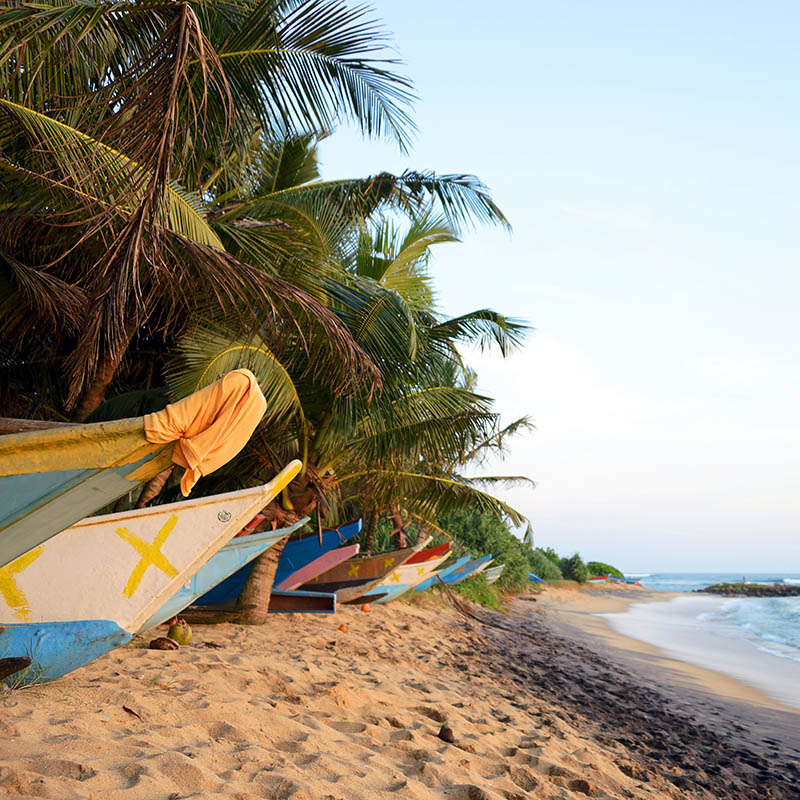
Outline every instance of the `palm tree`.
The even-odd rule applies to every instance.
[[[61,392],[61,400],[27,389],[34,407],[69,407],[77,420],[98,406],[133,340],[174,337],[199,317],[237,312],[242,330],[294,328],[315,377],[341,391],[378,374],[333,314],[308,291],[277,276],[271,265],[238,257],[211,223],[215,187],[229,164],[243,161],[253,140],[271,141],[290,132],[325,131],[345,117],[354,120],[366,135],[388,136],[404,147],[413,128],[409,115],[410,85],[383,54],[384,34],[362,8],[351,9],[336,0],[147,3],[56,0],[47,6],[11,3],[0,10],[0,195],[0,310],[4,310],[0,332],[3,360],[19,373],[33,361],[49,367],[49,385]]]

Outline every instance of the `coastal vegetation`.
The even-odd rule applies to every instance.
[[[596,577],[608,575],[620,578],[624,578],[624,574],[619,570],[613,566],[602,562],[594,561],[590,561],[586,563],[589,577]]]
[[[139,416],[206,386],[231,368],[252,369],[268,401],[268,412],[244,452],[196,486],[197,494],[211,494],[266,482],[293,457],[302,460],[302,472],[269,508],[264,524],[283,525],[310,514],[320,526],[361,515],[365,520],[364,549],[372,549],[377,522],[389,521],[393,544],[402,544],[412,522],[420,535],[444,527],[447,515],[459,510],[520,525],[523,515],[487,490],[499,483],[528,483],[526,476],[477,476],[486,457],[502,453],[510,438],[530,427],[527,417],[502,425],[491,398],[477,391],[477,377],[462,358],[461,347],[476,345],[506,355],[522,345],[526,324],[487,307],[449,316],[436,294],[430,267],[433,251],[478,225],[510,226],[480,179],[467,173],[440,175],[427,169],[321,180],[318,144],[345,122],[408,151],[414,131],[412,85],[388,50],[386,33],[366,8],[335,0],[147,3],[56,0],[48,5],[10,6],[0,10],[0,365],[0,400],[8,416],[79,422]],[[177,478],[167,469],[126,504],[160,503],[177,498]],[[524,557],[509,544],[512,584],[520,582]]]

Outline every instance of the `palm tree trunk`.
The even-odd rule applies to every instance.
[[[402,513],[398,505],[392,504],[390,517],[394,526],[390,536],[397,538],[396,546],[400,548],[406,547],[406,538],[403,521]]]
[[[367,528],[365,536],[363,550],[367,553],[371,552],[373,542],[375,533],[376,525],[379,513],[377,508],[373,508],[368,513],[368,519]]]
[[[146,484],[139,497],[134,508],[143,508],[160,493],[173,471],[173,467],[171,466],[159,473]]]
[[[268,615],[270,598],[278,563],[289,537],[287,535],[255,560],[249,576],[238,599],[238,605],[254,606],[245,610],[238,620],[240,624],[257,625],[262,625],[266,623]]]
[[[90,383],[85,389],[78,400],[71,416],[72,422],[81,422],[102,403],[108,386],[111,382],[118,367],[127,349],[127,342],[125,347],[120,348],[119,353],[105,355],[101,360],[94,377]]]

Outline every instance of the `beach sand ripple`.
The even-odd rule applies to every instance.
[[[157,631],[50,685],[14,691],[0,698],[0,796],[70,800],[175,800],[213,798],[232,800],[434,800],[554,800],[672,798],[750,797],[740,775],[735,777],[744,795],[718,794],[715,781],[730,781],[731,775],[717,761],[704,771],[686,747],[675,758],[668,730],[632,731],[629,726],[599,725],[585,704],[574,703],[552,663],[559,645],[545,637],[537,649],[529,639],[483,628],[444,608],[395,605],[365,614],[347,607],[337,616],[283,615],[254,630],[228,624],[195,628],[195,644],[173,652],[142,649]],[[630,701],[630,691],[613,679],[596,681],[591,709]],[[502,618],[504,624],[531,625],[524,614]],[[452,744],[438,737],[443,724],[453,730]],[[763,764],[753,755],[755,776]],[[612,668],[594,663],[600,674]],[[343,618],[349,632],[337,630]],[[643,735],[649,736],[645,758]]]

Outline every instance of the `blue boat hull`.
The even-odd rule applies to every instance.
[[[8,563],[56,534],[134,489],[144,481],[130,476],[144,473],[138,469],[154,459],[159,459],[159,453],[152,453],[134,463],[99,469],[81,469],[12,475],[0,477],[0,567]]]
[[[493,555],[490,554],[483,557],[476,559],[470,561],[462,567],[449,575],[444,579],[445,583],[452,585],[456,585],[472,577],[480,567],[492,559]]]
[[[146,630],[161,624],[174,617],[181,611],[194,603],[201,597],[245,565],[249,564],[257,557],[284,536],[290,534],[308,521],[307,516],[290,527],[234,538],[209,561],[169,600],[139,630]]]
[[[465,565],[470,560],[470,556],[463,556],[450,565],[422,582],[415,587],[415,591],[421,592],[439,584],[439,579],[446,582],[448,576]]]
[[[292,574],[323,554],[333,549],[359,533],[361,529],[361,519],[334,529],[324,530],[322,536],[323,540],[320,546],[318,534],[314,533],[288,541],[281,556],[274,580],[274,585],[278,585]],[[252,568],[252,564],[247,564],[196,600],[196,605],[225,605],[234,602],[240,595]]]
[[[529,574],[529,581],[531,582],[535,582],[543,584],[546,584],[546,581],[543,580],[530,571]]]
[[[2,682],[14,687],[48,682],[58,678],[129,642],[133,636],[109,620],[85,620],[70,622],[59,622],[6,625],[0,630],[0,658],[15,657],[26,657],[31,659],[31,666],[9,676]]]

